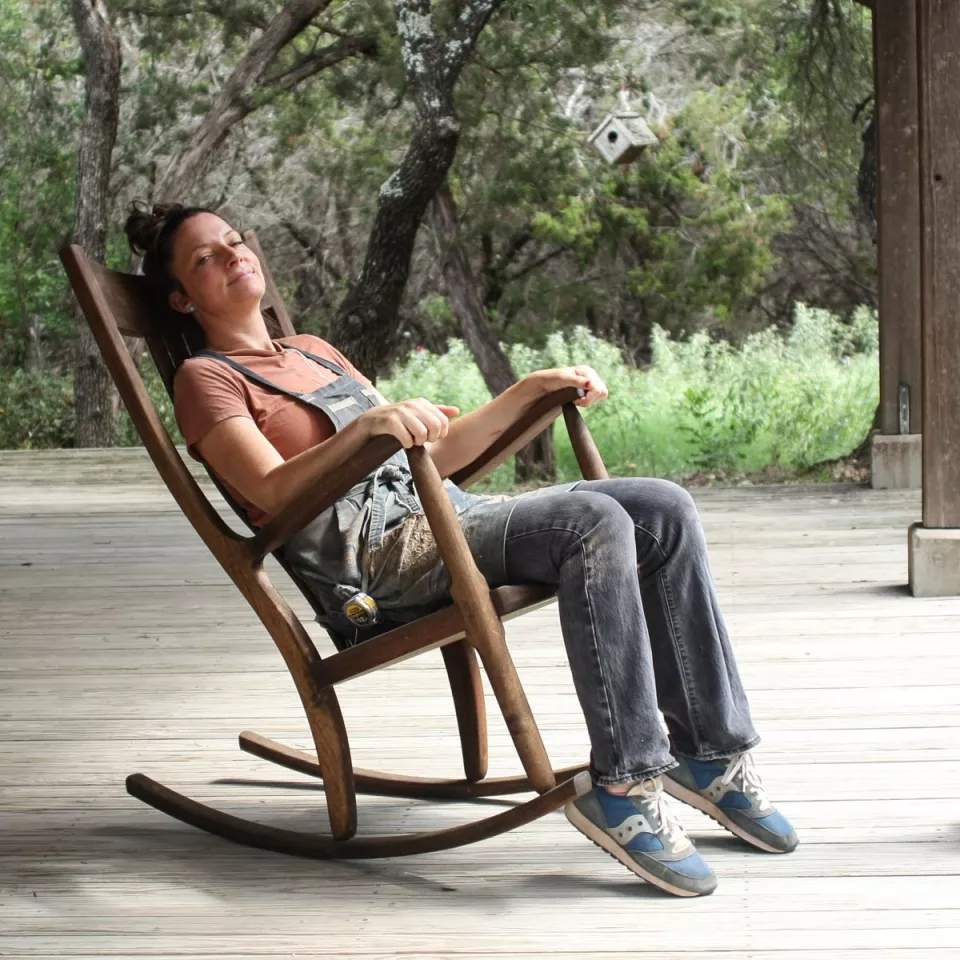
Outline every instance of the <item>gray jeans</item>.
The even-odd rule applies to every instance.
[[[713,584],[704,534],[694,502],[687,492],[671,482],[653,479],[622,478],[548,488],[529,495],[481,503],[462,517],[463,529],[479,568],[491,585],[541,583],[557,586],[560,624],[577,694],[585,717],[592,748],[591,764],[594,781],[608,786],[655,775],[675,765],[674,753],[706,760],[729,756],[752,748],[758,741]],[[445,572],[428,549],[419,549],[419,565],[399,558],[390,543],[372,566],[394,575],[399,566],[417,585],[404,599],[443,589]],[[503,527],[502,550],[491,550],[486,530]],[[408,532],[395,546],[416,541]],[[662,711],[670,736],[663,731],[658,710]]]

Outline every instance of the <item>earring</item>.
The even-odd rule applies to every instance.
[[[196,308],[193,304],[189,304],[187,310],[188,308],[188,312],[192,313],[196,313]]]

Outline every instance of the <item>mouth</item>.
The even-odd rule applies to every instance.
[[[232,285],[245,277],[255,274],[253,268],[248,268],[236,274],[232,279],[229,280],[227,286]]]

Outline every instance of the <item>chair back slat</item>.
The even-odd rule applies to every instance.
[[[183,321],[193,322],[157,301],[146,278],[117,273],[89,260],[78,245],[68,245],[59,252],[74,291],[125,406],[156,468],[181,509],[218,559],[228,561],[227,554],[240,538],[222,520],[191,475],[162,423],[121,335],[122,330],[133,336],[147,336],[147,342],[160,340],[164,346],[155,355],[168,374],[178,354],[186,348]],[[169,333],[163,327],[168,321],[172,327]],[[184,347],[176,349],[177,336]]]
[[[165,430],[120,334],[143,338],[171,398],[175,375],[181,364],[204,347],[202,331],[192,318],[173,310],[167,303],[158,302],[145,277],[115,272],[87,259],[80,247],[67,246],[60,253],[75,292],[132,419],[162,478],[187,516],[218,559],[223,559],[224,543],[240,539],[223,522],[193,478]],[[244,239],[260,260],[267,290],[261,306],[272,337],[296,335],[294,328],[271,275],[255,233],[244,234]],[[250,520],[208,466],[206,470],[225,500],[248,527]],[[277,553],[277,558],[318,614],[322,612],[316,599]]]

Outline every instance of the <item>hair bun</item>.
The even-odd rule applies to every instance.
[[[170,216],[185,207],[179,203],[156,204],[151,207],[143,201],[135,200],[130,204],[130,212],[125,224],[125,232],[132,251],[139,255],[156,255],[158,241]]]

